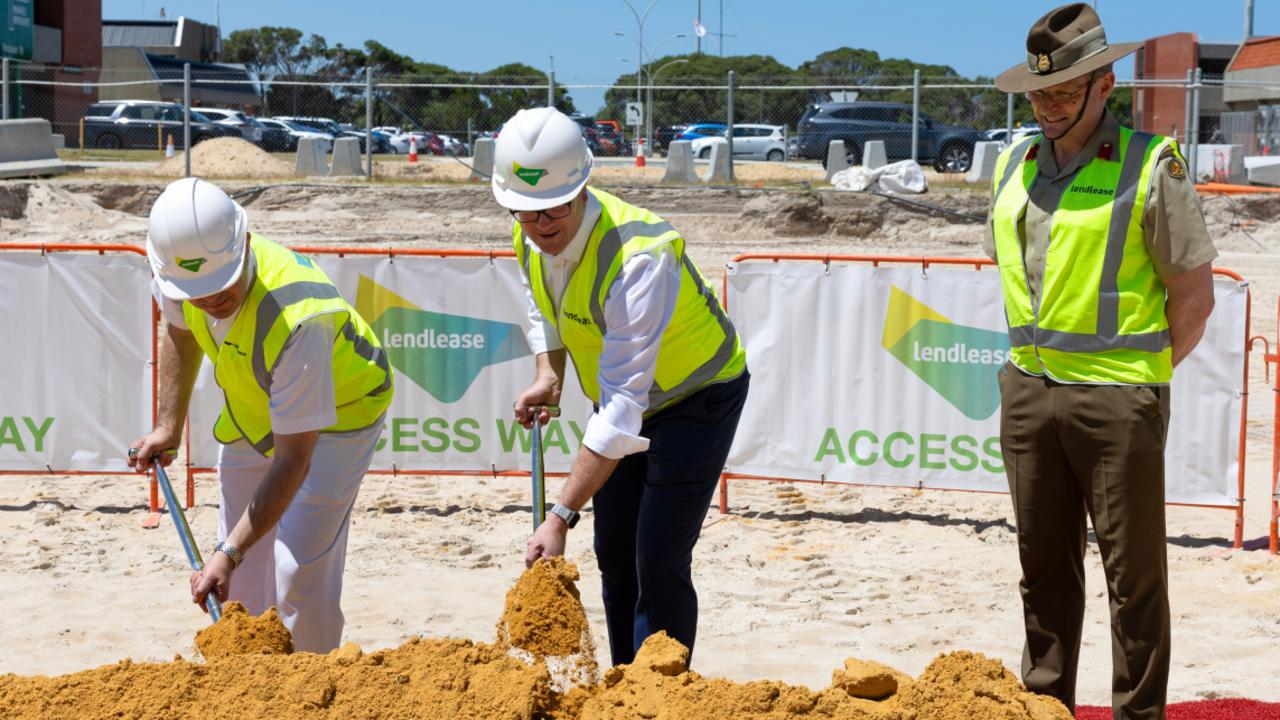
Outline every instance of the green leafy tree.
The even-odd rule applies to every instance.
[[[265,26],[260,28],[234,31],[223,41],[223,58],[227,62],[244,64],[258,82],[264,114],[304,114],[298,108],[322,104],[331,93],[324,88],[305,86],[285,86],[273,87],[273,82],[298,80],[316,70],[325,60],[328,50],[325,39],[317,35],[306,35],[296,28]]]

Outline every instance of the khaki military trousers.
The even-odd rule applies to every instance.
[[[1160,386],[1063,384],[1026,374],[1010,364],[1001,373],[1001,444],[1016,517],[1026,635],[1022,674],[1028,689],[1058,698],[1073,710],[1085,603],[1084,557],[1087,539],[1086,516],[1093,526],[1105,573],[1111,614],[1113,713],[1115,720],[1163,720],[1170,659],[1170,625],[1167,582],[1163,453],[1169,417],[1169,388]]]

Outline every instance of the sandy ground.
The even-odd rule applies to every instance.
[[[773,678],[824,688],[845,657],[879,660],[916,675],[940,651],[963,648],[987,653],[1018,669],[1022,641],[1015,539],[1006,496],[825,486],[735,482],[728,516],[710,508],[694,563],[703,608],[693,668],[736,679]],[[205,620],[187,600],[185,562],[167,518],[158,530],[140,529],[146,514],[144,481],[118,477],[7,476],[0,480],[0,534],[8,539],[0,579],[0,672],[59,674],[121,659],[158,660],[194,653],[193,636]],[[367,477],[353,518],[345,594],[346,638],[369,648],[396,646],[412,635],[492,638],[506,588],[518,577],[529,520],[527,481],[518,478],[392,477]],[[1172,701],[1231,696],[1279,701],[1274,650],[1280,640],[1280,560],[1261,550],[1232,551],[1233,515],[1216,509],[1170,508],[1168,527],[1175,647],[1170,693]],[[961,217],[904,208],[877,197],[768,190],[650,190],[623,185],[616,192],[667,217],[686,233],[695,261],[714,277],[735,254],[762,251],[977,256],[982,225]],[[506,249],[509,219],[481,187],[310,185],[285,188],[233,182],[256,230],[285,243]],[[84,178],[54,184],[0,183],[0,242],[143,242],[146,210],[162,186]],[[1275,338],[1280,274],[1280,199],[1208,199],[1204,205],[1225,266],[1248,277],[1253,293],[1253,334]],[[1245,538],[1255,542],[1267,529],[1273,402],[1260,353],[1254,353],[1250,372]],[[1108,705],[1110,654],[1106,594],[1095,544],[1087,568],[1090,588],[1079,691],[1081,703]],[[583,569],[583,597],[601,648],[604,628],[588,518],[571,534],[568,555]],[[196,536],[212,543],[216,530],[216,480],[201,476],[191,522]],[[982,215],[987,201],[980,192],[956,191],[920,197],[957,213]]]

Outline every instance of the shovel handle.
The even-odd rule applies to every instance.
[[[541,426],[539,419],[541,412],[545,411],[552,417],[559,417],[561,411],[558,406],[548,405],[536,405],[531,408],[534,413],[534,420],[532,428],[532,452],[531,467],[533,526],[535,531],[545,520],[546,507],[545,492],[545,473]]]
[[[177,499],[165,469],[158,461],[152,462],[158,483],[163,494],[182,546],[192,569],[198,572],[202,571],[204,565],[200,553],[182,509]],[[222,612],[221,606],[214,593],[210,592],[205,599],[205,605],[214,623],[220,619]],[[131,448],[129,452],[130,459],[137,456],[137,448]]]

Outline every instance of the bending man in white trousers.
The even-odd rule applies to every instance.
[[[248,231],[246,211],[214,185],[191,177],[171,184],[152,208],[146,248],[153,272],[152,290],[165,318],[160,347],[160,394],[157,427],[132,445],[139,450],[133,466],[145,471],[153,460],[169,464],[180,439],[201,357],[208,357],[225,402],[212,434],[222,445],[219,462],[221,513],[217,543],[202,572],[191,575],[192,601],[202,607],[210,591],[222,600],[237,599],[255,616],[276,605],[297,650],[321,653],[339,647],[344,620],[340,604],[350,514],[362,479],[369,466],[392,393],[392,372],[374,331],[341,296],[327,276],[307,258]]]

